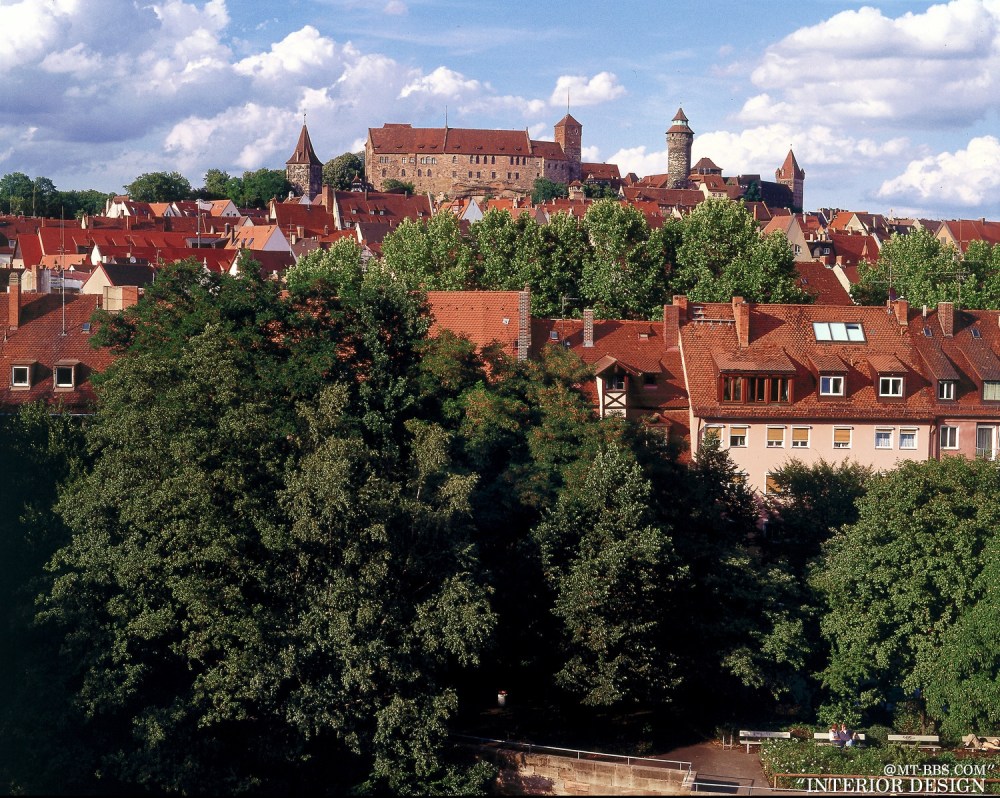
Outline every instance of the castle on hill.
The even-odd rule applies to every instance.
[[[366,182],[377,191],[383,191],[389,180],[413,184],[415,193],[454,199],[482,195],[512,197],[530,194],[538,177],[564,184],[587,182],[649,190],[698,190],[705,197],[756,200],[771,206],[802,210],[805,172],[800,168],[791,149],[771,181],[763,181],[759,175],[723,176],[721,168],[705,157],[692,167],[691,156],[694,135],[683,109],[679,108],[667,132],[667,172],[640,179],[630,174],[622,181],[617,165],[582,162],[582,125],[568,113],[554,126],[554,141],[533,140],[525,131],[452,128],[415,128],[409,124],[386,123],[380,128],[369,128],[365,146]],[[304,123],[294,152],[286,163],[286,176],[296,193],[312,198],[322,190],[322,163],[315,153]]]

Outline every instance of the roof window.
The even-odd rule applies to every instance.
[[[827,322],[813,322],[814,335],[817,341],[822,342],[830,341],[837,342],[858,342],[863,344],[866,340],[861,323]]]

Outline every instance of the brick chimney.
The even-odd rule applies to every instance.
[[[952,302],[939,302],[937,308],[937,314],[941,329],[943,337],[953,337],[954,333],[954,306]]]
[[[893,303],[893,307],[898,323],[902,326],[906,326],[908,323],[908,314],[909,308],[908,301],[904,299],[898,299]]]
[[[673,295],[673,305],[679,309],[679,320],[683,321],[687,321],[688,307],[688,299],[686,295]]]
[[[9,296],[8,325],[11,330],[17,329],[20,321],[21,297],[21,291],[19,275],[15,273],[11,273],[9,280],[8,292]]]
[[[680,308],[676,305],[664,305],[663,310],[663,340],[665,349],[672,349],[679,347],[679,330]]]
[[[527,359],[531,345],[531,328],[530,299],[530,290],[528,286],[525,286],[525,290],[519,292],[518,307],[518,345],[517,360],[522,361]]]
[[[749,342],[750,310],[749,304],[741,297],[733,296],[732,303],[739,349],[746,348]]]
[[[594,346],[594,313],[592,309],[583,309],[583,346],[589,348]]]

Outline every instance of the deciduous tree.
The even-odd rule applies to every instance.
[[[170,172],[158,172],[144,173],[123,188],[132,200],[140,202],[169,202],[188,199],[192,196],[192,188],[189,181],[177,171]]]

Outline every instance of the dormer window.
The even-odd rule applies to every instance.
[[[30,389],[33,369],[33,363],[16,363],[12,365],[11,374],[11,388],[15,390],[25,390]]]
[[[616,375],[611,375],[606,378],[607,389],[615,391],[625,391],[625,376],[620,374]]]
[[[53,383],[55,390],[73,390],[76,386],[76,373],[77,361],[60,361],[55,364],[53,371]]]
[[[773,375],[763,376],[743,376],[723,375],[721,379],[721,401],[729,403],[786,403],[790,401],[792,381],[790,377]]]
[[[879,379],[879,397],[900,398],[903,396],[903,378],[896,376],[881,376]]]
[[[988,380],[983,382],[983,401],[996,401],[1000,400],[1000,381],[992,381]]]
[[[820,375],[820,396],[831,396],[840,397],[844,396],[844,377],[841,375]]]
[[[955,399],[956,391],[956,380],[938,380],[938,400],[949,401]]]

